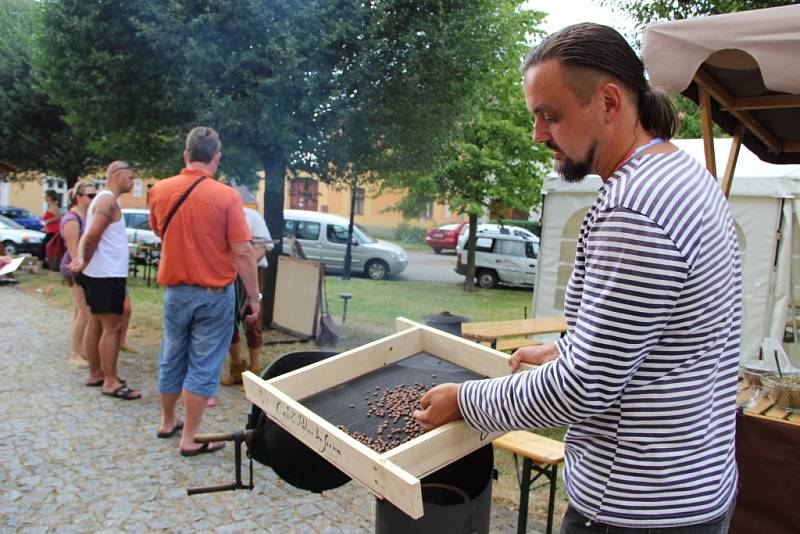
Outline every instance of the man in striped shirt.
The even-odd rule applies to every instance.
[[[588,174],[600,174],[604,183],[581,226],[575,262],[565,298],[568,334],[553,345],[520,349],[508,360],[514,372],[521,362],[540,364],[538,368],[503,378],[437,386],[426,395],[416,416],[426,430],[463,417],[468,424],[480,430],[505,431],[567,425],[565,482],[570,502],[561,532],[640,532],[657,527],[659,532],[726,533],[735,501],[737,474],[734,455],[735,404],[741,321],[741,271],[737,238],[727,202],[704,167],[668,141],[676,131],[676,116],[666,97],[650,89],[640,60],[621,35],[611,28],[589,23],[571,26],[552,35],[529,53],[522,65],[527,106],[535,117],[534,140],[553,149],[556,169],[567,180],[578,181]]]

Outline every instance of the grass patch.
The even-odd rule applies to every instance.
[[[395,332],[395,317],[400,316],[424,323],[424,316],[447,310],[454,314],[468,317],[474,322],[523,318],[523,308],[531,306],[531,291],[522,289],[477,289],[471,293],[464,292],[460,284],[450,284],[388,280],[380,281],[358,278],[345,281],[338,277],[328,276],[326,282],[330,310],[342,338],[333,350],[344,351],[381,338]],[[161,341],[163,289],[153,283],[149,288],[141,278],[128,278],[128,286],[133,308],[129,337],[134,344],[144,343],[156,345]],[[72,308],[72,298],[59,273],[43,271],[35,274],[20,272],[17,276],[19,288],[27,292],[43,295],[51,304],[65,308]],[[515,508],[518,504],[519,493],[514,462],[510,452],[495,450],[495,465],[500,475],[493,492],[495,497],[508,501]],[[292,351],[318,349],[313,342],[267,345],[262,350],[262,368],[279,356]],[[530,512],[542,522],[546,516],[547,488],[532,491]],[[556,527],[560,522],[560,517],[566,508],[566,496],[562,485],[559,481],[556,503]],[[343,302],[338,296],[344,291],[353,295],[348,304],[347,321],[342,325]],[[564,428],[542,430],[537,433],[563,441]],[[264,333],[264,340],[287,339],[287,335],[271,330]]]

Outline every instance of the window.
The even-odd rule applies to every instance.
[[[495,242],[494,252],[502,255],[524,257],[525,255],[525,247],[523,241],[516,241],[501,239],[497,239]]]
[[[538,258],[539,246],[533,242],[527,241],[525,244],[525,253],[526,257],[534,259]]]
[[[365,189],[356,187],[353,192],[354,198],[353,211],[355,215],[364,215],[365,211]]]
[[[284,229],[283,234],[286,235],[295,234],[296,221],[287,219],[285,219],[284,224]]]
[[[493,240],[492,238],[480,237],[476,237],[475,248],[476,252],[492,252]],[[465,248],[467,248],[468,240],[465,244]]]
[[[425,207],[421,215],[421,218],[424,219],[429,220],[433,218],[433,208],[434,206],[432,201],[428,201],[427,203],[426,201]]]
[[[297,239],[312,240],[318,240],[320,236],[320,223],[304,221],[298,221],[295,234]]]
[[[149,215],[141,213],[143,214],[135,214],[133,221],[133,227],[137,229],[150,230],[149,221]]]
[[[328,241],[332,243],[345,244],[347,243],[348,232],[347,229],[341,226],[329,224],[327,227],[326,233]]]

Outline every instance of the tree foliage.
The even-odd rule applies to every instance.
[[[66,178],[70,186],[81,175],[98,163],[88,146],[89,135],[67,124],[63,110],[52,102],[42,85],[42,81],[35,66],[36,47],[33,37],[37,27],[37,5],[29,0],[5,0],[0,5],[0,159],[11,162],[24,171],[38,171],[51,173]]]
[[[45,0],[41,64],[48,77],[48,89],[77,125],[102,134],[95,144],[100,152],[134,160],[159,173],[172,173],[180,167],[181,141],[189,127],[202,123],[219,130],[223,144],[222,172],[246,182],[254,180],[257,170],[266,173],[265,214],[274,239],[282,237],[284,181],[287,172],[310,171],[328,182],[352,183],[355,179],[377,180],[402,168],[419,171],[432,164],[459,117],[469,113],[478,89],[486,83],[507,44],[509,17],[521,0],[373,0],[365,3],[346,0],[106,0]]]
[[[478,217],[498,205],[527,212],[540,203],[542,178],[548,171],[550,159],[549,152],[533,142],[531,136],[531,117],[526,107],[518,67],[519,61],[526,51],[525,34],[534,28],[541,17],[540,13],[524,12],[511,15],[515,18],[515,32],[506,37],[506,41],[514,45],[507,47],[492,73],[492,81],[482,89],[480,104],[473,114],[459,122],[456,134],[448,144],[439,164],[430,171],[400,175],[388,184],[393,187],[407,189],[408,195],[396,207],[408,217],[418,216],[420,207],[432,200],[448,204],[451,211],[469,217],[471,225],[468,252],[468,269],[465,288],[472,289],[474,270],[474,234]]]

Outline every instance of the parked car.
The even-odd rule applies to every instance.
[[[539,237],[525,228],[518,226],[493,223],[479,223],[477,230],[476,235],[489,232],[494,233],[513,235],[539,242]],[[469,229],[469,225],[467,222],[460,231],[458,241],[457,249],[462,249],[468,237]]]
[[[348,219],[337,215],[301,210],[284,210],[284,236],[293,234],[302,247],[304,254],[308,259],[324,263],[328,272],[342,272],[344,265],[344,258],[347,244],[348,226]],[[374,239],[363,229],[355,225],[351,250],[352,258],[351,268],[352,272],[362,271],[366,275],[375,280],[385,279],[389,274],[398,274],[406,268],[408,260],[405,250],[394,244]]]
[[[22,253],[29,253],[41,258],[44,256],[43,241],[45,234],[41,232],[27,229],[20,224],[4,216],[0,215],[0,243],[2,243],[2,254],[11,256]]]
[[[0,215],[12,220],[27,229],[39,231],[43,228],[43,224],[40,218],[27,209],[10,206],[2,206],[0,209]]]
[[[475,268],[476,283],[483,288],[493,288],[500,284],[517,287],[532,287],[535,282],[535,278],[538,261],[539,242],[528,238],[505,233],[491,232],[480,232],[476,239]],[[466,275],[467,265],[467,258],[466,239],[464,245],[458,250],[456,270],[458,274]]]
[[[124,208],[122,211],[126,226],[126,232],[129,244],[142,244],[151,245],[160,244],[161,240],[151,229],[149,223],[149,209]]]
[[[441,225],[435,229],[428,230],[425,242],[433,248],[434,253],[439,254],[445,249],[457,249],[458,239],[462,228],[469,224],[463,220],[462,222],[449,223]]]

